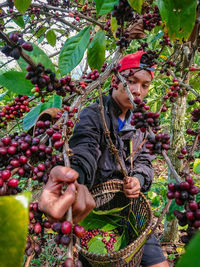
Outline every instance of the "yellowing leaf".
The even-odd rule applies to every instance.
[[[182,247],[177,247],[176,250],[179,254],[181,254],[185,253],[185,249]]]

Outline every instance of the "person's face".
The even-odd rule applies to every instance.
[[[149,89],[152,78],[150,72],[146,71],[147,70],[132,69],[134,74],[125,78],[129,86],[130,91],[135,99],[136,96],[142,100],[145,98],[148,93],[148,89]],[[131,109],[133,108],[131,104],[128,96],[124,89],[123,84],[120,82],[118,86],[118,89],[113,88],[112,96],[121,108],[123,110],[121,111]],[[123,74],[127,75],[131,72],[130,71],[129,69],[121,72],[120,74],[123,75]],[[115,79],[114,75],[111,80],[113,83]]]

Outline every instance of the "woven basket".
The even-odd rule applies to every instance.
[[[77,248],[81,255],[86,258],[90,265],[95,267],[98,266],[102,267],[109,266],[126,267],[132,266],[136,267],[140,266],[141,259],[143,254],[144,244],[148,238],[149,233],[150,234],[152,222],[152,212],[149,204],[144,195],[141,192],[137,199],[133,199],[131,207],[134,214],[137,219],[136,227],[139,235],[136,239],[130,240],[130,243],[124,248],[118,251],[108,254],[96,254],[88,251],[84,249],[77,245]],[[93,196],[96,203],[96,207],[101,210],[110,210],[108,209],[123,207],[131,201],[126,197],[123,191],[123,182],[119,180],[111,180],[100,185],[94,188],[91,192]],[[127,213],[129,211],[126,209],[122,211]],[[130,204],[128,208],[130,209]]]

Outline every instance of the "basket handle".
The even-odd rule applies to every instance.
[[[147,239],[150,239],[151,237],[154,233],[156,229],[161,222],[163,218],[168,211],[171,204],[172,200],[169,200],[163,209],[161,216],[157,219],[156,223],[154,224],[150,233],[148,234]]]

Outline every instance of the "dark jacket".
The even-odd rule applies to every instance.
[[[107,139],[105,136],[98,102],[83,109],[80,115],[80,121],[76,124],[73,135],[69,142],[70,147],[73,151],[74,155],[70,157],[71,167],[75,169],[79,172],[79,183],[87,185],[90,189],[94,185],[104,182],[113,178],[123,179],[123,176],[120,170],[120,166],[116,160],[114,155],[111,150]],[[140,180],[142,191],[146,191],[150,188],[153,178],[153,170],[151,162],[154,157],[150,155],[144,145],[134,156],[133,159],[133,167],[131,170],[131,160],[125,161],[125,160],[130,154],[130,139],[133,139],[133,150],[134,152],[144,139],[146,134],[142,133],[140,130],[136,130],[129,122],[131,118],[129,110],[126,115],[127,122],[119,133],[118,130],[118,123],[117,119],[122,111],[111,96],[104,96],[103,100],[105,112],[105,117],[112,140],[118,151],[123,163],[127,170],[128,176],[135,176]]]

